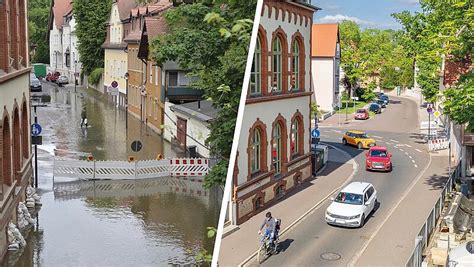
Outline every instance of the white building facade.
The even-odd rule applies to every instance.
[[[312,52],[312,63],[311,67],[312,71],[312,87],[315,94],[316,102],[319,107],[319,109],[325,112],[331,112],[337,107],[340,94],[340,54],[339,35],[338,24],[314,24],[312,34],[313,43]]]
[[[69,79],[69,83],[74,83],[76,78],[75,78],[74,74],[78,72],[77,79],[78,84],[80,84],[79,74],[81,69],[80,55],[78,49],[79,42],[75,32],[76,22],[73,13],[71,0],[56,1],[52,1],[54,5],[50,13],[50,30],[49,34],[50,46],[50,66],[49,71],[57,71],[62,75],[66,75]]]
[[[264,1],[255,51],[248,94],[245,107],[233,179],[233,193],[229,208],[229,218],[232,224],[240,224],[270,205],[311,177],[310,131],[311,75],[311,30],[313,13],[318,9],[304,1]]]

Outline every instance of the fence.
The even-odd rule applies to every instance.
[[[124,161],[100,161],[70,160],[54,160],[53,176],[57,177],[81,179],[109,179],[113,180],[122,179],[139,179],[164,177],[183,176],[187,177],[198,176],[205,176],[209,171],[209,159],[188,158],[184,159],[149,160],[132,162]]]
[[[407,267],[421,267],[423,260],[423,253],[427,246],[430,238],[435,229],[436,223],[440,216],[445,203],[446,198],[448,194],[452,192],[453,187],[455,179],[460,178],[461,168],[461,164],[458,164],[450,176],[442,191],[440,196],[437,201],[415,239],[415,246],[409,259],[406,264]]]
[[[428,139],[428,143],[429,151],[433,151],[447,149],[449,148],[449,142],[448,138],[435,138],[437,139],[429,140]]]

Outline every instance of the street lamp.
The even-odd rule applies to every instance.
[[[75,64],[74,69],[74,90],[76,94],[77,82],[77,77],[76,70],[77,64],[77,60],[74,60],[74,66]]]
[[[124,75],[124,76],[126,83],[126,94],[125,99],[126,115],[126,129],[128,129],[128,86],[129,88],[128,84],[129,74],[127,71]]]
[[[397,92],[397,96],[399,96],[401,92],[400,87],[401,86],[397,86],[396,88]],[[397,77],[399,72],[400,72],[400,69],[397,65],[394,69],[397,73]]]

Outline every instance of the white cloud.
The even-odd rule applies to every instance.
[[[354,21],[355,22],[360,25],[369,26],[375,26],[376,24],[372,22],[363,20],[356,17],[353,17],[340,14],[336,14],[338,15],[327,15],[319,19],[318,18],[318,22],[325,23],[333,23],[340,22],[346,20]]]
[[[404,4],[415,5],[419,5],[419,1],[421,0],[399,0],[397,1]]]

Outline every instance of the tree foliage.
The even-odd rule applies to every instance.
[[[28,21],[29,43],[30,46],[36,46],[36,52],[32,59],[32,63],[43,63],[48,64],[50,59],[49,56],[49,41],[47,37],[49,29],[48,28],[48,19],[50,7],[50,0],[28,0]]]
[[[457,87],[450,88],[445,91],[445,100],[443,104],[444,106],[444,113],[449,115],[450,119],[460,124],[466,124],[466,131],[469,132],[474,133],[474,74],[471,73],[463,79]]]
[[[112,1],[110,0],[82,0],[73,2],[73,12],[76,22],[76,32],[79,42],[78,48],[82,65],[82,71],[86,74],[90,74],[94,69],[103,67],[104,63],[104,51],[101,46],[105,40],[106,36],[106,23],[109,19]]]
[[[160,65],[169,60],[178,62],[182,68],[190,71],[190,76],[199,77],[192,87],[204,90],[206,98],[212,101],[218,112],[216,117],[210,124],[210,135],[206,141],[211,150],[211,154],[216,155],[220,160],[218,164],[214,166],[205,181],[206,186],[225,183],[229,161],[241,92],[247,59],[249,42],[253,23],[251,19],[255,13],[257,0],[247,1],[243,0],[221,1],[197,1],[193,4],[183,4],[164,13],[171,32],[155,39],[152,43],[152,53],[156,62]]]

